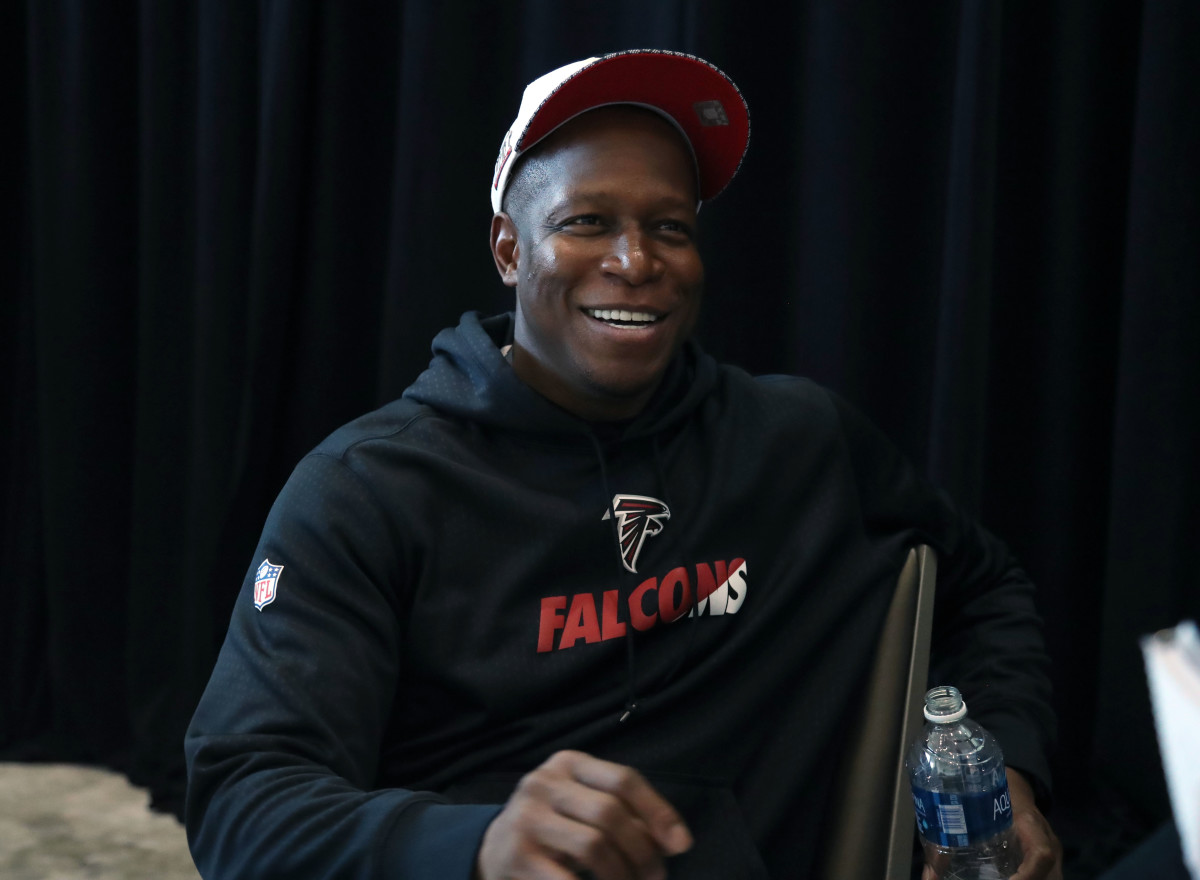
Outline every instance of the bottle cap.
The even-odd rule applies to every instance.
[[[967,714],[967,707],[960,693],[956,688],[949,686],[940,686],[929,690],[925,696],[924,716],[929,721],[935,723],[954,723],[963,719]]]

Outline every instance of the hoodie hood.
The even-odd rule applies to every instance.
[[[465,313],[456,327],[443,330],[433,339],[431,364],[402,396],[450,415],[491,427],[523,432],[575,435],[589,431],[588,423],[554,404],[520,380],[500,350],[512,337],[513,313],[484,318],[477,312]],[[682,420],[694,410],[715,385],[718,370],[715,361],[702,351],[694,340],[689,340],[671,363],[649,405],[624,429],[624,439],[655,434]]]

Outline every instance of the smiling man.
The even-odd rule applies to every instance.
[[[699,208],[730,183],[748,146],[749,116],[737,87],[706,61],[678,53],[636,50],[573,63],[531,83],[496,161],[490,245],[502,282],[516,290],[513,313],[486,318],[471,313],[435,339],[433,363],[399,400],[338,430],[299,464],[268,518],[215,671],[188,733],[188,835],[205,877],[632,878],[742,878],[836,876],[824,860],[824,806],[835,793],[841,752],[902,560],[915,543],[933,544],[940,557],[933,666],[940,681],[956,685],[1005,749],[1024,878],[1060,877],[1058,846],[1034,799],[1048,793],[1046,754],[1054,726],[1033,587],[1002,544],[926,483],[862,417],[832,392],[797,377],[755,377],[712,361],[692,338],[705,282],[695,234]]]

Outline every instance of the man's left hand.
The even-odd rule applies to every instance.
[[[1063,880],[1062,865],[1062,847],[1045,818],[1037,807],[1032,786],[1018,770],[1006,769],[1009,792],[1013,813],[1013,824],[1022,854],[1022,861],[1017,872],[1009,880]],[[946,866],[945,859],[933,845],[924,844],[926,862],[921,880],[939,880]]]
[[[1033,789],[1029,782],[1019,771],[1007,769],[1007,778],[1013,813],[1013,825],[1021,847],[1023,858],[1017,874],[1011,880],[1062,880],[1062,846],[1045,818],[1036,805]]]

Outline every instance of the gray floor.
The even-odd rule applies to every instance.
[[[93,768],[56,764],[28,764],[0,763],[0,878],[7,880],[200,880],[189,856],[183,828],[173,817],[149,811],[147,792],[132,787],[122,775]]]

